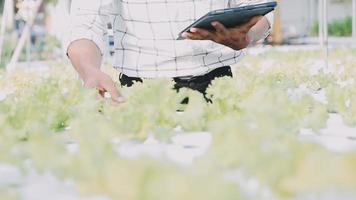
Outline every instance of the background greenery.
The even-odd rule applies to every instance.
[[[346,36],[351,36],[352,34],[352,18],[353,17],[349,16],[342,19],[337,19],[332,21],[328,23],[328,32],[330,36],[339,36],[337,37]],[[315,22],[312,27],[311,30],[311,35],[313,36],[317,36],[319,33],[319,23],[317,22]]]

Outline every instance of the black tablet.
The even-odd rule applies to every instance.
[[[221,23],[228,28],[235,27],[245,23],[255,16],[263,16],[274,10],[277,5],[277,2],[268,2],[266,3],[258,4],[238,7],[234,8],[221,9],[212,11],[200,18],[192,24],[179,33],[179,37],[177,39],[179,40],[186,39],[181,36],[183,32],[188,32],[192,28],[200,28],[210,30],[214,30],[214,28],[211,24],[212,22],[217,21]]]

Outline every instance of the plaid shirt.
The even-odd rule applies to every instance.
[[[107,50],[108,24],[112,24],[114,35],[114,44],[115,48],[114,61],[114,68],[127,75],[133,77],[174,77],[203,75],[219,67],[231,65],[237,62],[244,54],[243,50],[237,51],[211,41],[176,40],[180,31],[208,12],[213,10],[256,3],[265,2],[269,0],[72,0],[71,17],[71,26],[65,46],[67,49],[71,42],[80,39],[88,39],[94,42],[104,55]],[[271,15],[268,18],[271,24]]]

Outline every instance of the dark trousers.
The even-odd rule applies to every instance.
[[[198,76],[188,77],[190,78],[184,77],[179,77],[173,78],[174,82],[175,82],[174,89],[178,91],[182,88],[190,88],[190,89],[198,91],[203,94],[207,101],[210,102],[212,101],[206,97],[206,90],[214,79],[216,78],[228,76],[229,77],[233,77],[232,73],[231,68],[230,66],[224,66],[226,67],[221,67],[214,70],[204,75]],[[122,86],[130,87],[131,86],[136,82],[143,82],[143,79],[134,77],[129,77],[124,74],[120,74],[120,78],[119,79],[121,83]],[[181,103],[188,103],[188,99],[186,99]]]

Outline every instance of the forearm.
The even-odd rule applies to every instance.
[[[92,77],[95,72],[100,69],[102,58],[101,53],[99,49],[94,42],[91,41],[86,39],[83,39],[72,42],[68,48],[68,56],[71,61],[73,66],[79,74],[81,78],[85,81],[89,78]]]
[[[264,16],[256,25],[252,27],[248,33],[248,36],[251,42],[249,43],[252,44],[252,45],[256,43],[260,40],[265,38],[271,27],[270,28],[270,24],[267,18],[267,17]]]

